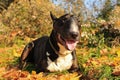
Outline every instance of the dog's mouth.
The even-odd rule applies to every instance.
[[[58,35],[58,38],[60,43],[65,46],[65,48],[71,51],[73,51],[75,48],[78,42],[78,40],[70,39],[66,39],[60,35]]]

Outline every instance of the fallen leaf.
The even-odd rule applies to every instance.
[[[120,50],[118,51],[117,52],[117,56],[120,57]]]
[[[120,65],[116,66],[115,67],[113,70],[112,74],[116,76],[120,76]]]

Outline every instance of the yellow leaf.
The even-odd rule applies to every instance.
[[[21,55],[17,53],[15,49],[13,49],[13,54],[15,57],[19,57]]]
[[[36,71],[32,71],[32,74],[35,75],[36,75]]]
[[[120,51],[117,51],[117,56],[120,57]]]
[[[98,62],[96,61],[91,61],[91,62],[94,66],[98,65]]]

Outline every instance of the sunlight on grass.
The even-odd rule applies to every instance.
[[[64,11],[57,6],[55,6],[51,3],[46,0],[25,0],[27,2],[24,2],[24,0],[20,0],[17,2],[19,3],[12,3],[8,9],[8,10],[3,11],[3,12],[0,16],[0,80],[15,80],[19,78],[19,79],[23,80],[27,79],[32,80],[36,79],[41,80],[79,80],[79,78],[83,75],[87,76],[93,80],[120,80],[120,31],[119,31],[112,26],[116,26],[115,25],[119,27],[120,24],[118,24],[120,22],[115,22],[117,24],[112,24],[113,22],[106,21],[105,23],[101,23],[102,19],[101,18],[96,21],[99,23],[93,23],[87,24],[91,26],[86,26],[82,25],[81,27],[82,29],[80,41],[76,49],[79,65],[82,75],[78,75],[77,73],[70,73],[67,71],[53,73],[49,73],[46,77],[44,73],[42,73],[42,72],[38,74],[34,71],[34,65],[29,65],[22,70],[18,69],[19,59],[24,48],[26,44],[35,39],[45,35],[49,35],[51,30],[52,30],[52,23],[50,18],[49,11],[50,10],[54,13],[59,17],[59,15],[64,14]],[[117,15],[114,19],[119,20]],[[111,21],[113,21],[112,16],[114,16],[115,15],[111,15]],[[119,8],[115,11],[119,12]],[[84,24],[83,22],[80,23]],[[31,3],[28,2],[31,1]],[[85,25],[87,25],[86,22]]]

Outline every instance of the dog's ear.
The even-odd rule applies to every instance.
[[[53,22],[54,22],[58,19],[57,18],[56,16],[51,13],[53,12],[50,12],[50,15]]]

